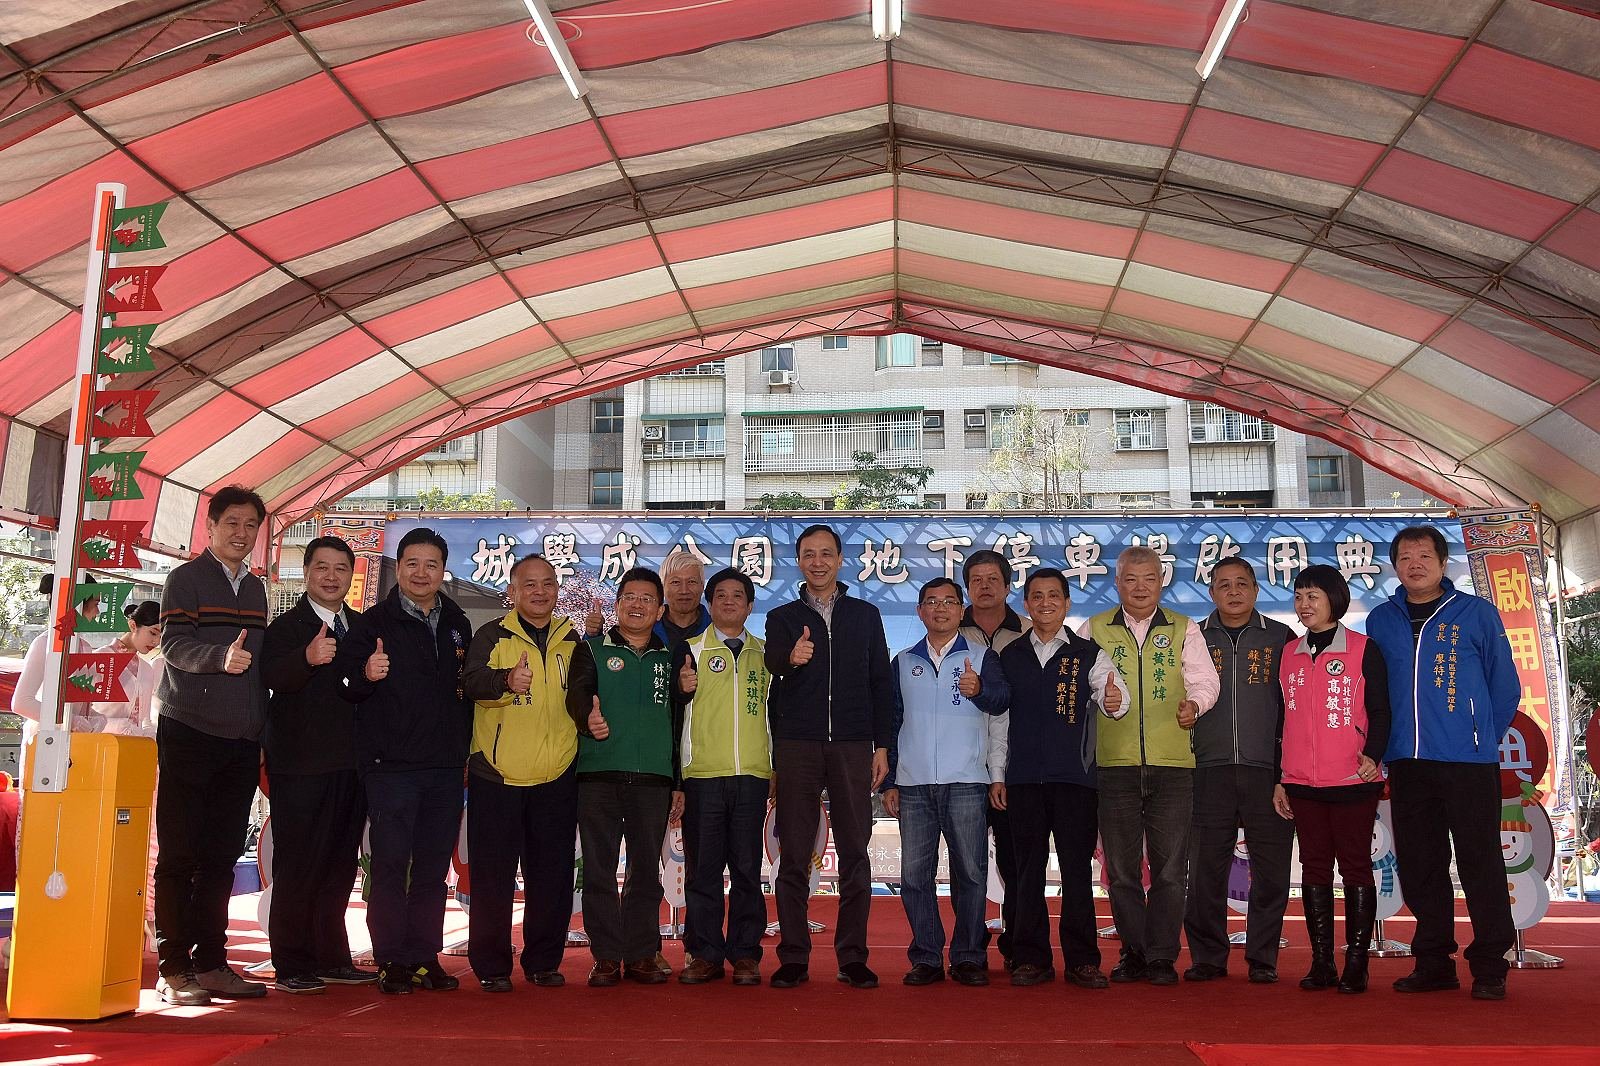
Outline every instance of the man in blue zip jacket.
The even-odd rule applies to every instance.
[[[888,773],[887,750],[893,738],[893,697],[885,632],[878,608],[854,596],[836,579],[843,559],[841,539],[831,527],[818,524],[804,529],[797,542],[797,559],[804,578],[797,600],[777,606],[767,617],[765,661],[773,680],[769,696],[769,722],[773,740],[777,830],[782,857],[775,891],[780,924],[779,967],[770,981],[773,988],[793,988],[807,980],[811,944],[808,922],[809,870],[805,860],[813,848],[822,791],[827,789],[831,825],[840,865],[840,900],[835,941],[839,980],[856,988],[876,988],[877,977],[867,966],[867,924],[871,895],[871,868],[867,850],[873,823],[871,795]]]
[[[1400,993],[1459,989],[1455,968],[1454,902],[1449,870],[1452,843],[1475,937],[1463,955],[1471,967],[1473,999],[1502,1000],[1515,933],[1500,843],[1499,746],[1519,705],[1522,690],[1500,615],[1489,601],[1458,589],[1444,574],[1449,548],[1439,529],[1417,525],[1398,532],[1389,549],[1401,587],[1367,616],[1367,635],[1377,642],[1388,665],[1393,716],[1385,761],[1390,777],[1397,869],[1404,898],[1417,920],[1414,971],[1393,985]]]

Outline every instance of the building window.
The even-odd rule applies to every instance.
[[[1243,414],[1212,403],[1190,403],[1189,408],[1189,438],[1191,443],[1250,443],[1275,441],[1277,427],[1256,416]]]
[[[1119,409],[1115,413],[1116,450],[1160,450],[1166,448],[1166,422],[1164,410],[1143,408],[1139,409]]]
[[[1156,507],[1156,501],[1153,493],[1121,493],[1119,502],[1123,509],[1149,509]]]
[[[967,510],[984,510],[987,505],[987,493],[967,493],[965,499],[965,506]]]
[[[1005,450],[1012,445],[1015,431],[1016,408],[1010,407],[992,408],[988,411],[989,430],[989,450]]]
[[[927,509],[946,509],[946,498],[945,494],[928,494],[923,497],[923,507]]]
[[[759,449],[762,456],[794,455],[796,446],[796,434],[794,429],[770,429],[759,432]]]
[[[592,432],[596,434],[620,433],[623,428],[623,399],[605,399],[594,401],[592,411]]]
[[[906,368],[916,366],[916,337],[906,334],[895,334],[887,337],[882,336],[875,338],[874,361],[874,369],[879,370],[890,368]]]
[[[1335,456],[1312,456],[1307,458],[1307,488],[1310,493],[1322,492],[1333,493],[1342,492],[1344,488],[1341,457]]]
[[[925,349],[943,349],[943,342],[937,339],[924,337],[920,339],[920,346]]]
[[[621,470],[593,470],[591,474],[591,489],[590,504],[596,507],[620,507],[622,503],[622,486],[623,482]]]
[[[643,452],[644,459],[683,458],[713,458],[725,455],[725,424],[722,418],[674,418],[659,424],[645,426]]]
[[[1087,427],[1090,423],[1090,411],[1083,409],[1076,409],[1062,412],[1063,424],[1070,427]]]
[[[991,365],[1002,365],[1017,364],[1025,362],[1017,358],[997,353],[989,353],[988,360]]]
[[[849,337],[842,335],[826,335],[822,337],[821,347],[824,351],[835,350],[848,350],[849,346]]]
[[[761,368],[763,372],[780,371],[794,371],[794,349],[792,345],[782,345],[761,349]]]

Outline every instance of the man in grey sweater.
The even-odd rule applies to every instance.
[[[205,1005],[215,996],[235,999],[265,996],[266,985],[244,980],[226,962],[226,933],[235,862],[244,850],[250,810],[260,773],[260,738],[265,721],[266,694],[259,663],[267,619],[266,587],[248,568],[266,508],[257,493],[232,485],[215,493],[207,509],[208,549],[168,575],[161,608],[162,648],[167,667],[159,690],[157,832],[154,909],[159,966],[158,993],[172,1005]]]

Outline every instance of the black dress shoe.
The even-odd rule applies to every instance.
[[[1474,979],[1471,990],[1471,998],[1479,1000],[1494,1001],[1504,1000],[1506,996],[1506,982],[1505,978],[1481,977]]]
[[[370,984],[377,981],[379,976],[377,971],[360,968],[352,965],[321,970],[315,975],[327,984],[356,985]]]
[[[951,976],[956,982],[965,986],[975,987],[986,986],[991,984],[987,970],[977,962],[960,962],[951,968]]]
[[[1278,982],[1278,974],[1275,967],[1262,964],[1250,964],[1248,979],[1249,983],[1260,984],[1269,984]]]
[[[864,989],[878,988],[878,976],[863,962],[851,962],[840,967],[837,976],[839,982],[848,984],[851,988]]]
[[[910,986],[923,986],[938,982],[942,982],[945,978],[945,973],[942,968],[926,964],[916,964],[903,976],[903,984]]]
[[[1186,970],[1183,974],[1183,980],[1191,982],[1205,982],[1227,977],[1227,972],[1226,968],[1207,963],[1197,963]]]
[[[1133,983],[1144,979],[1146,975],[1146,963],[1142,955],[1130,952],[1122,956],[1110,976],[1110,981],[1117,983]]]
[[[490,978],[480,978],[480,986],[485,992],[500,993],[508,993],[513,991],[513,985],[509,977],[501,976]]]
[[[565,983],[565,978],[559,970],[552,969],[533,972],[527,975],[527,981],[539,987],[562,987]]]
[[[1418,968],[1410,974],[1395,981],[1393,987],[1396,992],[1407,993],[1422,993],[1455,990],[1460,989],[1460,982],[1453,971],[1426,972]]]
[[[804,964],[792,963],[787,963],[780,966],[770,979],[771,986],[775,988],[793,988],[809,980],[808,968]]]
[[[1010,982],[1013,986],[1025,987],[1049,982],[1055,980],[1055,972],[1052,966],[1045,966],[1029,963],[1020,963],[1011,971]]]
[[[1150,984],[1156,986],[1172,986],[1178,983],[1178,975],[1173,964],[1167,961],[1152,961],[1146,965],[1146,976]]]
[[[1063,974],[1066,981],[1080,988],[1096,990],[1109,988],[1109,982],[1105,974],[1095,964],[1084,964],[1079,966],[1067,968]]]
[[[296,995],[311,995],[324,994],[326,990],[326,985],[323,980],[313,976],[303,975],[280,975],[275,978],[273,985],[275,990]]]

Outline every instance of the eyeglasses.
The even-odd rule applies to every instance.
[[[961,601],[951,597],[945,597],[941,598],[922,599],[920,606],[926,607],[943,608],[957,607],[961,605]]]
[[[626,593],[617,597],[619,602],[642,604],[648,605],[656,603],[657,599],[653,594],[647,593]]]

